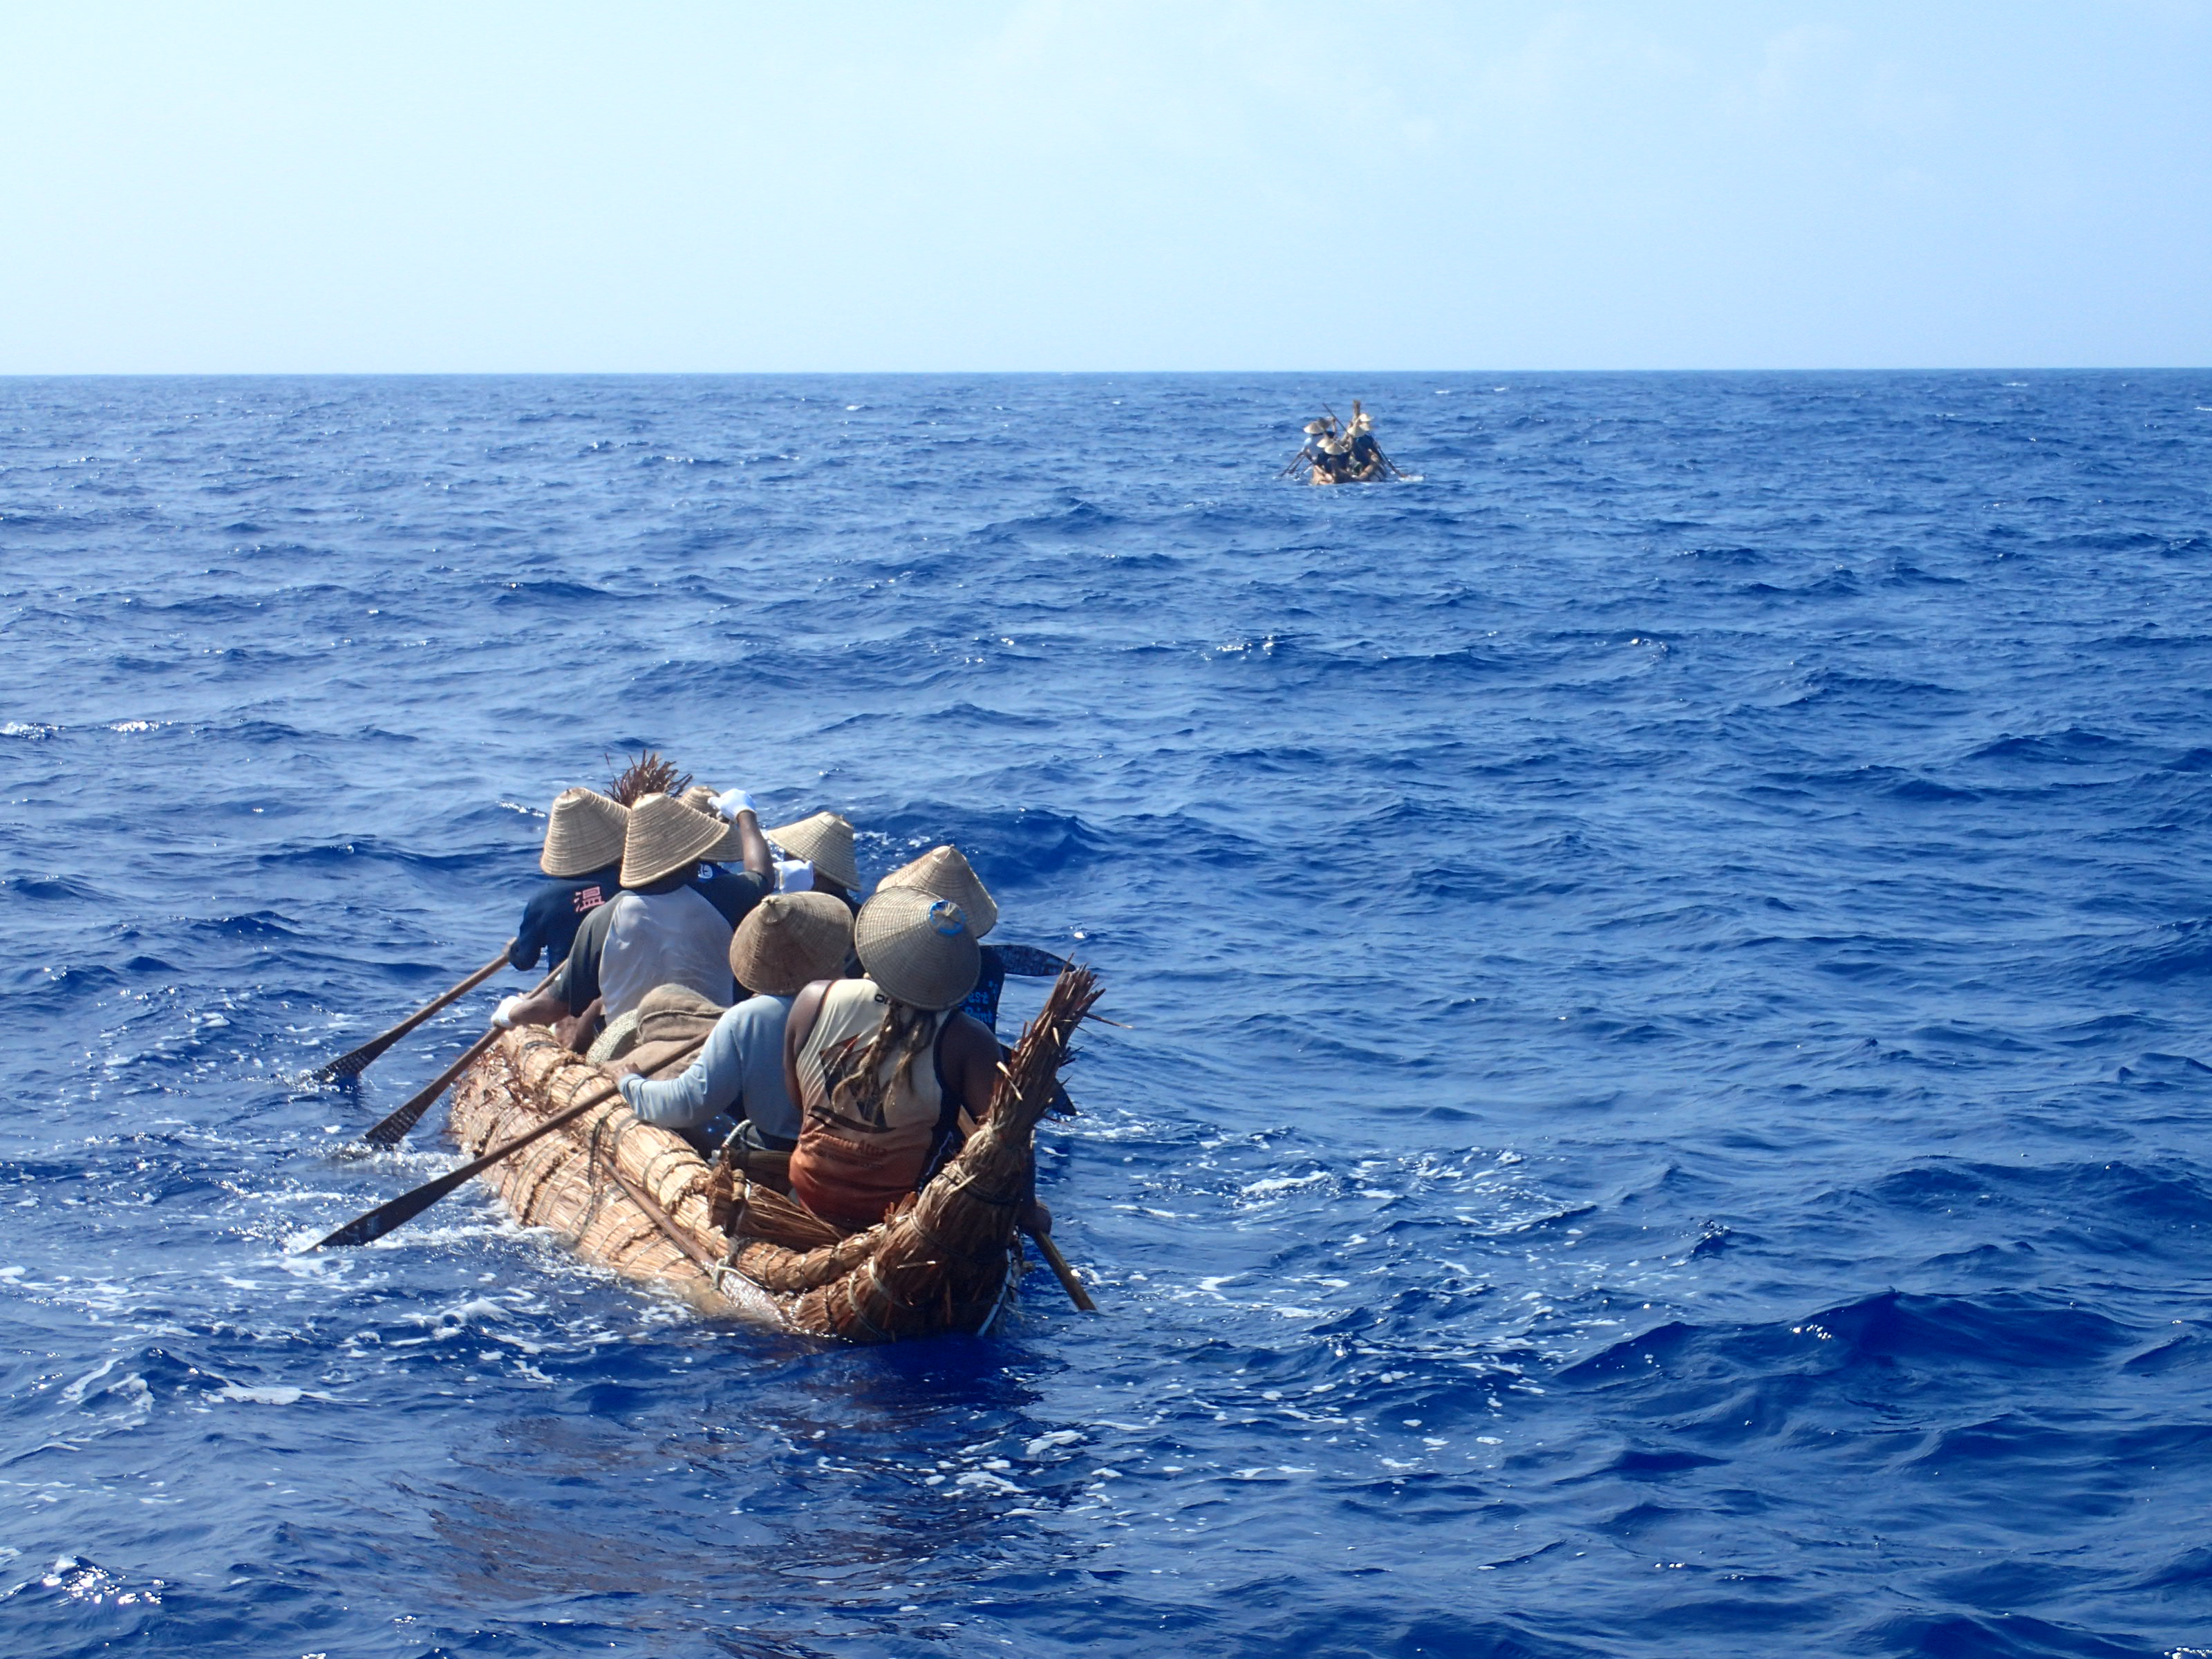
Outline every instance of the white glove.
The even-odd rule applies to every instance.
[[[492,1016],[491,1023],[494,1026],[502,1029],[512,1029],[517,1015],[525,1005],[527,999],[519,994],[513,994],[507,997],[500,1003]]]
[[[715,811],[726,820],[732,821],[740,811],[757,811],[754,801],[748,793],[741,789],[731,789],[716,797],[713,804]]]
[[[778,891],[785,894],[813,890],[813,865],[810,860],[774,860],[774,868],[778,878]]]

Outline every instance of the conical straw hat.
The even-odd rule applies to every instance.
[[[863,907],[854,924],[854,945],[864,969],[888,996],[912,1006],[933,1012],[954,1007],[971,992],[980,974],[981,949],[959,905],[914,888],[896,888],[875,895]]]
[[[735,932],[728,956],[732,970],[739,983],[757,994],[792,995],[815,981],[835,977],[843,971],[853,934],[852,912],[844,901],[827,893],[802,892],[767,896],[748,913]]]
[[[696,862],[722,839],[726,827],[719,818],[693,811],[674,798],[651,793],[640,799],[629,810],[620,879],[625,889],[646,886]]]
[[[743,840],[733,821],[726,824],[721,841],[701,855],[704,859],[720,861],[741,861],[743,855]],[[714,805],[720,793],[705,786],[695,785],[685,790],[680,799],[683,804],[708,817],[721,818]]]
[[[999,915],[996,904],[963,855],[952,845],[942,845],[879,879],[877,889],[913,888],[955,902],[966,913],[971,930],[979,939],[992,932]]]
[[[825,811],[791,824],[765,831],[766,837],[794,855],[811,860],[820,873],[853,891],[861,885],[855,859],[854,830],[848,822],[834,812]]]
[[[573,787],[562,792],[552,804],[540,864],[544,873],[557,878],[581,877],[617,862],[623,856],[629,808],[588,788]]]

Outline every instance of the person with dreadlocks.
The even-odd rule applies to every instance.
[[[854,1231],[872,1224],[928,1180],[988,1112],[1000,1054],[993,1032],[958,1008],[979,976],[980,945],[960,905],[909,886],[880,892],[863,906],[854,925],[854,945],[866,977],[819,981],[801,992],[787,1020],[784,1053],[787,1090],[801,1111],[801,1125],[788,1170],[792,1194],[819,1217]]]

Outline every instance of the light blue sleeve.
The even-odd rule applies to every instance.
[[[721,1015],[694,1065],[677,1078],[654,1082],[633,1074],[622,1079],[622,1095],[641,1121],[674,1130],[704,1125],[738,1100],[741,1091],[743,1022],[736,1007]]]

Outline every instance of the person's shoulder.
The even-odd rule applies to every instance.
[[[996,1033],[975,1015],[961,1010],[955,1010],[946,1022],[948,1037],[963,1046],[983,1045],[995,1054],[998,1046]]]

